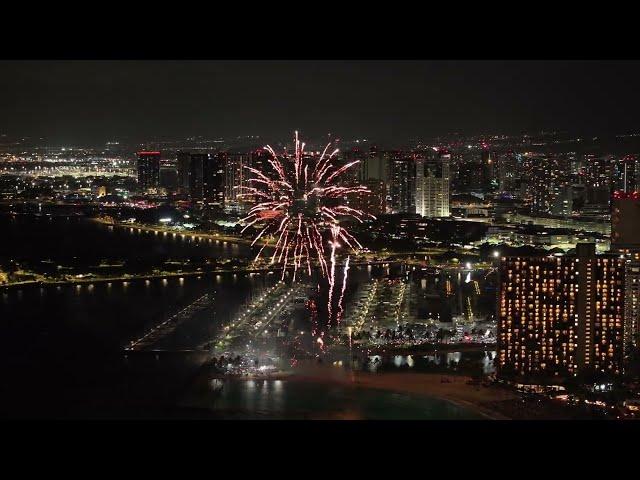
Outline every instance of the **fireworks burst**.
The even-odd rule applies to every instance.
[[[265,172],[246,166],[254,175],[250,186],[242,188],[241,196],[255,198],[257,202],[242,221],[248,222],[242,232],[255,224],[259,231],[252,244],[253,245],[261,239],[268,239],[255,257],[257,261],[268,246],[274,247],[269,263],[282,265],[282,276],[283,280],[287,268],[292,266],[294,282],[300,269],[311,275],[313,264],[317,263],[323,276],[329,277],[330,288],[332,293],[335,280],[336,251],[343,243],[354,252],[363,247],[340,223],[340,218],[351,217],[362,223],[366,217],[375,218],[371,215],[340,203],[348,194],[369,193],[368,189],[362,186],[343,186],[338,184],[341,176],[351,168],[358,164],[359,160],[338,167],[333,160],[339,149],[329,152],[332,143],[327,144],[320,156],[304,153],[305,143],[301,143],[295,131],[295,151],[292,155],[286,153],[279,155],[268,145],[263,149],[270,154],[269,165]],[[324,238],[328,238],[331,267],[327,264]]]

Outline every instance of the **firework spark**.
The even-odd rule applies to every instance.
[[[355,161],[339,167],[333,162],[338,148],[329,153],[331,143],[327,144],[320,156],[308,154],[304,151],[305,145],[295,132],[295,150],[293,154],[278,154],[268,145],[263,148],[270,156],[267,169],[262,171],[246,166],[254,175],[249,186],[242,189],[241,196],[254,198],[257,202],[243,220],[246,224],[243,231],[255,225],[259,232],[251,245],[263,238],[264,244],[255,259],[259,259],[267,246],[274,247],[269,263],[281,265],[283,280],[287,268],[292,266],[294,282],[299,271],[305,271],[311,276],[312,264],[317,264],[323,276],[329,277],[330,288],[333,292],[335,276],[336,249],[343,243],[352,250],[361,249],[361,245],[340,223],[341,218],[351,217],[362,223],[366,217],[376,218],[364,212],[340,203],[350,194],[370,193],[364,186],[347,186],[339,185],[340,176],[360,162]],[[325,244],[330,247],[331,267],[327,266]]]
[[[349,269],[349,265],[350,257],[348,256],[344,266],[343,275],[343,280],[341,292],[338,302],[338,313],[337,317],[338,321],[338,327],[344,313],[344,307],[343,302],[345,294]]]

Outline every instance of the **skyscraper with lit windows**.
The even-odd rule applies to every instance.
[[[553,155],[543,158],[526,155],[523,160],[524,197],[530,208],[531,213],[535,215],[543,214],[550,214],[567,216],[571,214],[572,208],[571,172],[569,158],[562,155]]]
[[[188,195],[189,191],[189,184],[191,165],[191,156],[190,152],[186,151],[178,151],[176,154],[176,159],[178,178],[178,183],[177,188],[179,193],[184,195]]]
[[[161,155],[159,151],[141,151],[137,153],[137,170],[138,186],[141,191],[145,191],[151,189],[156,189],[159,187],[160,179],[160,157]]]
[[[415,176],[416,172],[414,159],[409,155],[403,152],[393,152],[390,154],[389,167],[390,172],[389,179],[389,206],[390,213],[415,213]]]
[[[640,193],[635,191],[628,192],[622,191],[615,191],[612,196],[611,203],[611,248],[612,252],[619,254],[626,260],[626,291],[625,314],[625,345],[638,346],[640,338],[640,230],[638,226],[640,222]]]
[[[640,221],[640,192],[631,192],[615,191],[612,196],[611,203],[611,242],[612,248],[622,253],[625,251],[640,251],[640,228],[638,228]]]
[[[415,159],[415,166],[416,170],[415,181],[415,203],[416,213],[424,217],[448,217],[450,213],[450,197],[449,193],[450,185],[450,163],[451,155],[447,152],[440,152],[436,155],[435,152],[427,152],[426,154],[420,153],[416,154]]]
[[[595,244],[578,244],[576,256],[509,257],[501,259],[498,307],[498,371],[501,376],[561,380],[581,374],[601,374],[614,376],[622,373],[625,353],[624,330],[625,261],[617,255],[595,255]]]
[[[187,194],[190,200],[222,208],[224,206],[225,184],[225,155],[218,153],[209,153],[179,152],[177,157],[178,159],[178,174],[180,191]]]
[[[228,205],[236,205],[242,197],[237,197],[243,193],[242,187],[247,187],[250,171],[246,168],[251,166],[251,155],[248,153],[239,153],[225,152],[224,155],[226,159],[225,184],[225,200]]]

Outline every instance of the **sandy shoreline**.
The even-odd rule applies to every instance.
[[[261,378],[267,380],[274,380],[279,379],[288,381],[333,384],[345,387],[383,390],[441,400],[469,410],[487,419],[496,420],[507,420],[511,418],[495,410],[494,404],[498,402],[513,400],[518,398],[516,393],[494,386],[488,387],[466,384],[471,378],[467,376],[420,373],[399,372],[371,373],[359,371],[356,372],[324,366],[307,366],[297,368],[292,371],[273,374]],[[243,381],[255,379],[247,377],[239,377],[234,380]],[[442,382],[443,378],[449,379],[447,383]]]
[[[296,372],[286,379],[290,381],[302,381],[336,383],[345,386],[360,388],[377,389],[427,397],[446,401],[479,414],[487,419],[496,420],[507,420],[510,418],[485,405],[492,402],[508,401],[517,398],[516,394],[499,388],[470,385],[466,383],[471,377],[423,373],[382,373],[378,374],[363,372],[333,372],[329,373],[324,369],[314,369],[314,371]],[[449,378],[450,383],[441,383],[443,377]]]

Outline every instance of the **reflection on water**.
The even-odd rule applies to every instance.
[[[481,368],[483,374],[488,375],[495,373],[495,366],[494,361],[496,357],[496,351],[477,351],[461,352],[457,351],[455,352],[436,352],[425,355],[397,355],[390,357],[384,357],[377,355],[369,356],[366,368],[372,372],[376,372],[381,369],[389,368],[396,369],[410,368],[416,371],[427,371],[431,370],[435,367],[457,367],[463,365],[471,369],[476,367]]]
[[[245,381],[227,380],[220,382],[211,394],[210,408],[225,417],[249,419],[360,419],[477,419],[481,417],[463,408],[445,401],[423,397],[370,389],[353,388],[348,386],[287,380],[251,380]]]
[[[70,218],[22,216],[13,217],[0,214],[0,229],[3,233],[3,248],[0,252],[0,260],[11,258],[31,263],[37,267],[41,260],[49,259],[57,264],[90,266],[99,264],[102,259],[135,261],[143,265],[157,265],[167,260],[190,259],[197,261],[224,258],[250,258],[250,250],[247,246],[231,243],[193,242],[175,234],[158,236],[148,232],[130,228],[114,228],[83,218]]]
[[[182,324],[157,346],[175,349],[193,347],[211,338],[220,324],[229,321],[238,309],[255,291],[278,280],[276,275],[233,275],[126,281],[11,290],[2,293],[0,305],[0,374],[3,382],[2,415],[30,416],[49,409],[51,414],[89,416],[114,408],[136,407],[147,410],[150,405],[175,405],[176,389],[184,388],[203,360],[198,356],[173,355],[167,352],[148,354],[123,354],[122,346],[206,293],[215,292],[218,299],[212,310],[206,310]],[[226,383],[217,394],[212,383],[212,409],[241,418],[472,418],[470,413],[449,403],[386,392],[280,380]],[[95,264],[105,258],[128,258],[134,252],[152,263],[170,257],[235,258],[247,253],[246,247],[220,242],[191,243],[175,236],[150,234],[106,227],[83,220],[49,219],[31,224],[25,219],[9,220],[0,218],[6,250],[12,257],[47,258],[62,262]],[[419,369],[422,357],[411,356],[398,359],[399,365]],[[371,266],[361,270],[364,277],[371,276]],[[357,274],[350,278],[357,284]]]
[[[212,276],[175,278],[78,285],[50,286],[7,291],[0,294],[0,374],[3,383],[0,416],[9,415],[30,416],[51,408],[51,414],[83,415],[87,409],[89,415],[111,409],[116,405],[128,408],[130,403],[141,402],[148,406],[172,401],[167,392],[184,387],[199,364],[179,357],[168,360],[163,353],[157,357],[134,354],[124,358],[122,346],[206,293],[215,290],[223,302],[216,302],[212,309],[205,310],[182,324],[157,346],[168,348],[189,348],[208,340],[222,322],[226,322],[252,293],[261,289],[269,276],[239,277],[234,283],[230,275],[224,275],[216,281]],[[46,407],[42,404],[46,392]]]

